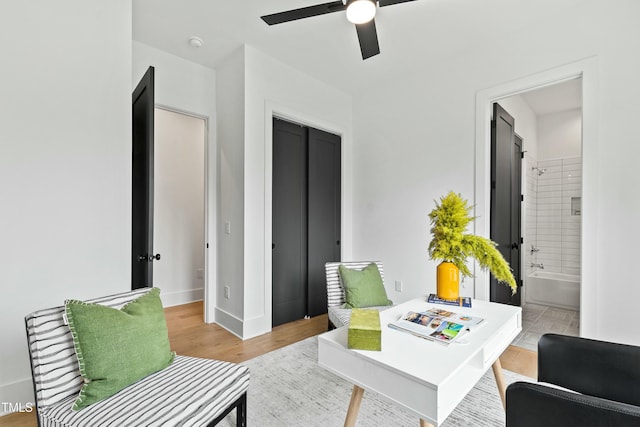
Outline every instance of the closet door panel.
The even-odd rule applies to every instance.
[[[340,261],[341,183],[341,141],[339,136],[309,127],[308,148],[308,280],[308,315],[315,316],[327,312],[326,280],[324,266],[326,262],[335,261]]]
[[[272,322],[273,326],[303,318],[307,313],[307,142],[307,130],[303,127],[274,118],[273,129],[273,203],[272,282]]]

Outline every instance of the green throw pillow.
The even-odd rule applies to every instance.
[[[167,327],[162,304],[159,295],[159,289],[154,288],[149,292],[124,306],[119,310],[101,305],[72,300],[65,301],[65,312],[72,335],[81,373],[85,382],[72,408],[77,411],[112,395],[148,375],[163,369],[172,363],[175,354],[170,349]]]
[[[383,282],[376,264],[372,263],[362,270],[358,270],[350,269],[342,265],[339,266],[339,272],[345,291],[345,300],[346,298],[345,308],[357,308],[392,305],[392,302],[387,297]]]

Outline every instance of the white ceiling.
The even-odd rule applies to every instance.
[[[582,79],[573,79],[568,81],[528,92],[520,95],[537,116],[569,110],[582,108]]]
[[[584,0],[535,0],[418,0],[377,9],[376,22],[381,54],[362,61],[354,25],[345,20],[344,11],[271,26],[266,25],[259,16],[325,2],[323,0],[133,0],[133,38],[143,43],[215,69],[232,52],[246,43],[277,59],[348,93],[356,93],[389,78],[396,78],[406,72],[476,46],[489,44],[497,38],[533,25],[543,25],[550,10],[559,11],[569,9]],[[187,37],[194,35],[201,37],[205,44],[199,49],[190,48]]]

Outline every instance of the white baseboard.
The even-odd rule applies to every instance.
[[[164,307],[168,307],[185,304],[196,301],[203,300],[204,298],[204,288],[199,288],[197,289],[193,289],[181,291],[171,292],[167,292],[163,291],[161,294],[161,297]]]
[[[243,339],[243,324],[242,320],[221,309],[216,306],[214,319],[215,323],[237,336],[241,339]]]
[[[35,402],[33,390],[33,383],[31,377],[17,382],[0,385],[0,416],[15,412],[31,412],[35,411]]]
[[[270,319],[266,319],[265,316],[249,319],[244,319],[243,325],[244,339],[252,338],[266,333],[271,332],[272,328]]]

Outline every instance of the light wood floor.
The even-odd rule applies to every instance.
[[[197,357],[218,359],[239,363],[323,332],[327,330],[327,314],[305,320],[299,320],[273,328],[272,332],[244,341],[217,325],[203,323],[203,306],[202,301],[165,309],[171,348],[179,354]],[[511,346],[500,357],[502,368],[533,378],[537,378],[537,356],[535,352]],[[0,427],[33,427],[37,425],[35,413],[28,414],[11,414],[0,418]]]

